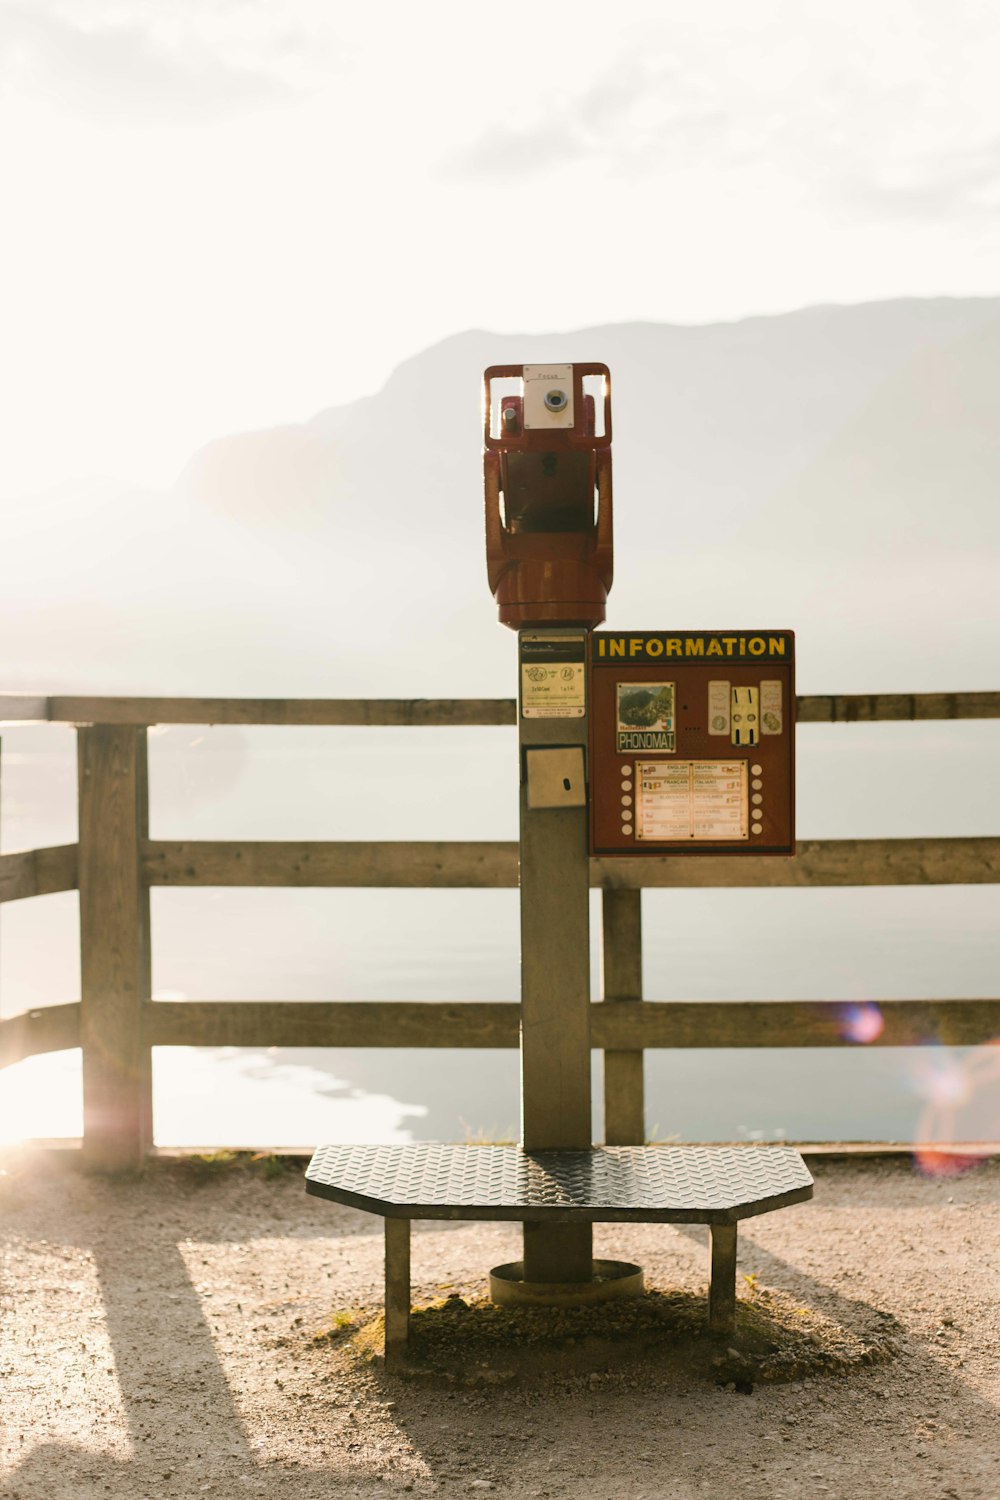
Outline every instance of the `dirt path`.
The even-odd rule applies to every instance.
[[[297,1173],[267,1178],[229,1169],[200,1184],[162,1165],[133,1182],[91,1182],[72,1168],[12,1156],[0,1185],[4,1243],[0,1289],[0,1494],[13,1500],[179,1500],[259,1494],[297,1500],[402,1490],[601,1500],[739,1496],[864,1497],[881,1492],[903,1500],[994,1500],[1000,1495],[1000,1165],[990,1162],[958,1179],[922,1177],[907,1162],[817,1163],[815,1201],[752,1221],[741,1235],[741,1270],[856,1332],[891,1314],[898,1322],[895,1359],[848,1375],[756,1387],[748,1397],[686,1372],[621,1366],[590,1374],[546,1377],[529,1389],[455,1390],[390,1376],[351,1353],[348,1341],[317,1343],[312,1336],[339,1316],[381,1306],[382,1221],[306,1197]],[[480,1293],[489,1266],[518,1256],[517,1226],[422,1224],[413,1235],[414,1298]],[[653,1285],[704,1288],[707,1255],[703,1232],[650,1226],[597,1226],[595,1252],[638,1261]]]

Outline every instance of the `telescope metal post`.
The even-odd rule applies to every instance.
[[[591,1095],[588,813],[584,775],[588,723],[584,695],[585,670],[578,673],[580,711],[573,709],[564,715],[533,716],[525,697],[524,668],[530,664],[529,653],[553,647],[558,676],[585,662],[587,632],[580,627],[520,631],[519,656],[522,679],[519,698],[520,808],[521,1033],[522,1144],[526,1152],[560,1149],[589,1149],[592,1143]],[[524,1226],[524,1277],[526,1281],[589,1281],[592,1276],[592,1225],[551,1225],[529,1222]]]

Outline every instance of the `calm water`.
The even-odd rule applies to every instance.
[[[154,890],[154,991],[163,999],[516,999],[518,990],[517,897],[514,891],[222,890]],[[152,834],[164,838],[515,838],[515,742],[512,730],[202,730],[185,727],[156,732],[151,741]],[[823,998],[875,1004],[881,999],[995,996],[1000,975],[1000,894],[995,886],[935,888],[643,893],[645,992],[652,999]],[[468,1132],[510,1137],[518,1131],[517,1053],[463,1051],[162,1049],[155,1055],[157,1136],[161,1144],[311,1144],[322,1138],[349,1140],[461,1139]],[[659,1138],[984,1138],[1000,1135],[1000,1049],[878,1049],[859,1044],[847,1050],[692,1051],[647,1053],[648,1129]],[[802,837],[999,834],[998,723],[805,726],[799,730],[799,832]],[[75,840],[73,731],[34,725],[4,732],[1,833],[4,850]],[[76,898],[72,893],[4,907],[0,919],[0,1013],[79,998]],[[0,1136],[76,1134],[79,1130],[79,1065],[74,1053],[28,1061],[0,1077]],[[858,1036],[875,1013],[862,1009]]]

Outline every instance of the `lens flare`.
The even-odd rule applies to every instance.
[[[964,1056],[957,1056],[950,1048],[932,1048],[912,1079],[925,1102],[916,1130],[915,1163],[927,1176],[958,1177],[982,1161],[1000,1131],[1000,1036],[984,1046],[969,1050]]]
[[[984,1159],[984,1153],[972,1153],[955,1149],[944,1149],[931,1146],[918,1146],[913,1152],[915,1164],[924,1175],[941,1178],[956,1178],[964,1175],[970,1171]]]
[[[841,1014],[841,1033],[847,1040],[859,1044],[873,1043],[882,1034],[885,1024],[883,1014],[879,1006],[873,1002],[860,1002],[844,1005]]]

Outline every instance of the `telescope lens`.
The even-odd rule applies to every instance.
[[[568,398],[565,391],[557,388],[547,391],[544,397],[544,404],[550,411],[557,412],[562,411],[566,406],[568,402]]]

